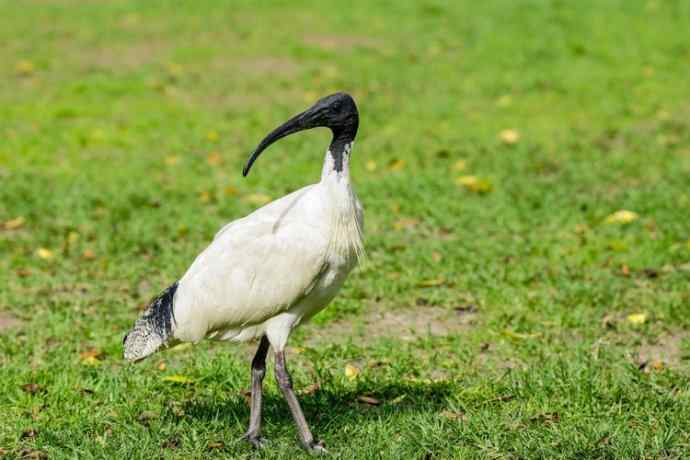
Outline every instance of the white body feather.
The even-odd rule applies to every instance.
[[[363,251],[362,240],[363,218],[362,208],[350,184],[348,168],[351,144],[345,148],[343,171],[334,171],[331,155],[327,151],[321,180],[268,204],[249,215],[228,224],[220,230],[213,241],[197,258],[181,279],[174,300],[174,339],[195,342],[207,337],[223,340],[245,341],[266,334],[274,349],[282,351],[293,328],[325,307],[336,294]]]

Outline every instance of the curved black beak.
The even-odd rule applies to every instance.
[[[332,150],[336,150],[333,143],[344,144],[353,140],[356,134],[358,125],[358,113],[356,105],[351,96],[345,93],[335,93],[320,100],[307,110],[295,116],[274,130],[265,137],[251,154],[243,170],[243,176],[247,176],[253,164],[262,152],[279,139],[300,131],[318,127],[329,127],[333,133]]]
[[[308,122],[315,118],[314,106],[306,111],[293,117],[282,125],[275,129],[264,138],[252,153],[245,166],[242,173],[245,178],[247,176],[253,164],[262,152],[272,144],[278,140],[289,135],[297,132],[315,127]]]

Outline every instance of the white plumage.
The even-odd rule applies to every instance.
[[[173,337],[178,340],[196,342],[211,334],[215,339],[242,341],[266,335],[273,348],[283,349],[293,328],[325,307],[335,295],[362,252],[362,208],[349,182],[347,167],[340,173],[333,171],[331,154],[327,152],[323,175],[319,183],[307,186],[264,206],[246,217],[229,223],[219,231],[210,246],[200,254],[181,279],[174,302],[174,313],[177,324]],[[349,152],[343,159],[346,163]]]

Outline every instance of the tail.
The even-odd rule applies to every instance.
[[[174,315],[174,298],[179,282],[175,282],[158,296],[152,300],[147,308],[135,323],[131,331],[123,339],[124,358],[129,361],[138,361],[152,354],[171,340],[176,323]]]

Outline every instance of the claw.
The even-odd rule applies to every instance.
[[[254,448],[259,449],[264,447],[268,444],[268,440],[260,435],[254,435],[247,432],[241,439],[250,443]]]
[[[318,441],[314,440],[309,443],[310,444],[305,445],[306,450],[311,454],[314,455],[324,455],[328,453],[322,441]]]

